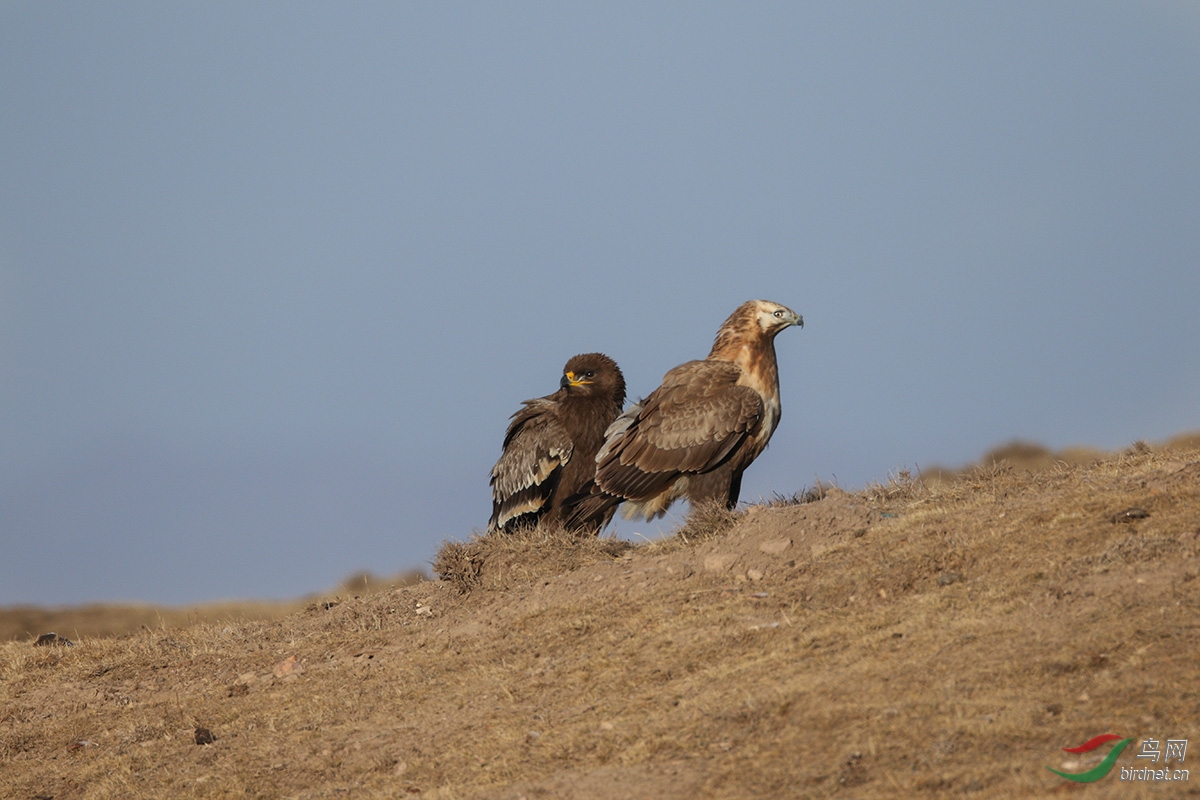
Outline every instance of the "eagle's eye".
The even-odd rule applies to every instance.
[[[783,311],[781,310],[777,310],[773,312],[773,314],[776,318],[782,318],[783,316]]]
[[[594,372],[590,370],[585,373],[586,378],[590,378],[594,377]]]

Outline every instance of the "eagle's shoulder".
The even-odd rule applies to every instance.
[[[549,397],[524,401],[520,410],[513,415],[504,440],[502,455],[493,468],[492,477],[493,496],[498,501],[526,487],[541,483],[559,466],[569,461],[573,451],[573,442],[559,414],[559,404]]]
[[[734,362],[704,359],[685,362],[671,369],[665,374],[660,388],[692,387],[710,393],[726,386],[736,384],[740,378],[742,369]]]
[[[703,360],[683,363],[666,374],[662,384],[644,403],[645,433],[657,446],[667,448],[688,447],[726,438],[729,434],[744,431],[762,414],[763,400],[753,389],[739,384],[743,372],[735,363]]]
[[[565,430],[560,414],[560,404],[555,396],[550,396],[522,401],[521,408],[510,417],[502,448],[508,449],[513,440],[521,436],[556,435],[565,435]]]

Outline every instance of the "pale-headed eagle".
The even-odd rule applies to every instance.
[[[605,431],[621,411],[625,398],[625,381],[617,364],[603,353],[589,353],[574,356],[565,364],[559,390],[545,397],[523,401],[521,409],[512,415],[503,443],[503,453],[491,471],[493,508],[488,531],[509,530],[516,526],[541,522],[552,524],[563,524],[563,501],[579,492],[589,484],[595,473],[595,456],[604,441]]]
[[[786,306],[758,299],[741,304],[720,327],[707,359],[687,362],[667,372],[660,387],[620,415],[607,430],[605,441],[597,453],[594,483],[569,501],[568,523],[576,528],[597,530],[607,524],[617,504],[626,502],[625,516],[643,515],[648,521],[662,515],[675,500],[686,497],[692,504],[719,503],[732,510],[738,501],[743,473],[767,445],[780,420],[781,406],[774,338],[782,330],[793,325],[803,327],[803,318]]]

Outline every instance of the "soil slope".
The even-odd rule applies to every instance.
[[[835,490],[739,513],[696,513],[675,538],[638,547],[610,540],[580,542],[554,534],[448,543],[434,566],[443,577],[375,594],[322,600],[284,618],[157,627],[124,636],[35,645],[28,640],[0,644],[0,796],[17,798],[374,797],[478,798],[1047,797],[1077,791],[1095,797],[1200,797],[1200,776],[1170,785],[1121,781],[1117,770],[1089,786],[1064,781],[1045,767],[1078,773],[1098,764],[1110,745],[1076,756],[1061,750],[1107,732],[1135,739],[1116,763],[1129,769],[1152,765],[1136,756],[1143,739],[1196,739],[1200,708],[1200,450],[1139,448],[1083,466],[1061,463],[1037,474],[1002,465],[927,484],[907,477],[854,494]]]

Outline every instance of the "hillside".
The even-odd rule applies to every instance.
[[[1200,714],[1200,449],[1140,447],[1081,466],[1062,462],[1035,473],[1002,464],[935,481],[897,480],[853,494],[833,489],[732,514],[698,513],[670,540],[636,546],[610,540],[579,542],[553,535],[447,543],[434,566],[446,577],[376,593],[315,601],[285,618],[155,627],[124,636],[36,646],[28,640],[0,644],[0,796],[17,798],[364,797],[484,798],[1035,797],[1080,791],[1097,798],[1200,796],[1200,779],[1171,785],[1122,782],[1115,772],[1088,787],[1069,783],[1044,768],[1080,772],[1098,763],[1106,748],[1075,756],[1060,750],[1106,732],[1135,739],[1118,764],[1145,767],[1134,754],[1142,738],[1195,738]]]
[[[307,598],[277,601],[251,600],[216,602],[184,607],[143,604],[95,604],[49,608],[29,605],[23,606],[0,607],[0,642],[7,640],[29,640],[45,632],[56,632],[68,639],[120,635],[157,627],[177,628],[200,623],[211,623],[250,619],[267,620],[280,618],[300,611],[312,603],[334,598],[340,594],[366,595],[423,580],[425,576],[417,571],[407,571],[386,579],[364,572],[351,576],[341,583],[335,591],[315,594]]]

